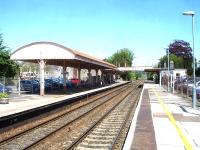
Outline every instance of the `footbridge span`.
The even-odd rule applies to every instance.
[[[139,72],[137,71],[142,72],[146,72],[144,71],[150,69],[154,69],[154,67],[152,66],[133,66],[131,67],[118,67],[118,70],[122,72],[132,71],[133,72]]]

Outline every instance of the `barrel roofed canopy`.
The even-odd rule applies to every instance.
[[[63,64],[64,64],[69,67],[99,69],[116,69],[116,66],[107,62],[101,60],[87,54],[85,54],[76,50],[68,48],[62,45],[56,43],[50,42],[35,42],[21,47],[15,51],[11,54],[11,60],[25,61],[27,62],[38,63],[39,60],[44,60],[47,65],[52,65],[63,66]]]
[[[26,62],[39,63],[40,65],[40,95],[44,95],[44,68],[45,64],[48,65],[53,65],[62,66],[63,68],[63,84],[64,90],[66,87],[66,67],[72,67],[80,69],[88,69],[89,71],[89,79],[91,82],[91,77],[90,73],[91,69],[95,69],[96,70],[101,69],[103,70],[108,69],[113,70],[117,70],[116,66],[107,62],[101,60],[94,57],[66,47],[56,43],[50,42],[36,42],[24,46],[18,49],[11,54],[11,60],[26,61]]]

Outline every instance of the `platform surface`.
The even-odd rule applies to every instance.
[[[117,86],[126,83],[122,81],[123,82],[117,83],[99,88],[94,89],[82,92],[72,94],[64,95],[48,95],[42,96],[34,94],[23,94],[19,96],[15,97],[11,97],[9,101],[9,104],[0,104],[0,117],[2,117],[17,113],[31,109],[46,105],[60,101],[68,99],[74,97],[80,96],[89,93],[97,91],[104,89],[108,89],[108,88]]]
[[[128,150],[128,149],[137,150],[149,150],[153,149],[164,150],[200,150],[200,105],[199,101],[196,109],[192,109],[192,104],[190,99],[187,99],[174,94],[169,93],[163,88],[156,84],[151,84],[145,83],[142,96],[141,94],[140,101],[136,110],[136,114],[132,122],[125,144],[123,149]],[[145,94],[145,90],[148,91],[150,105],[147,104],[147,98]],[[144,119],[144,107],[146,112],[146,119]],[[149,116],[149,110],[152,113]],[[151,124],[151,119],[153,123],[153,127]],[[142,111],[143,115],[140,115]]]

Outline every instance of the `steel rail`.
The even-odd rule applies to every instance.
[[[133,110],[131,109],[129,110],[128,114],[120,128],[120,129],[116,137],[113,142],[111,147],[113,147],[110,149],[113,149],[114,146],[117,145],[117,140],[119,140],[120,133],[121,133],[123,129],[126,125],[126,124],[129,119],[129,117],[130,117],[132,112],[136,112],[135,111],[136,108],[135,107],[137,104],[141,91],[141,89],[137,90],[139,91],[136,91],[136,94],[134,98],[135,103],[133,103],[131,107],[132,108],[133,106],[134,109]],[[124,143],[124,141],[122,146],[123,148]],[[135,93],[132,93],[132,95],[135,94]],[[127,133],[126,136],[124,137],[127,137]],[[137,87],[138,88],[140,85]],[[130,129],[130,124],[129,127]]]

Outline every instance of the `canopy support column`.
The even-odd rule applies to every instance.
[[[40,95],[43,96],[44,96],[44,90],[45,92],[44,86],[45,88],[44,83],[45,85],[44,80],[44,70],[45,64],[44,60],[40,60],[39,64],[40,66]]]
[[[66,64],[64,60],[63,69],[63,88],[66,89],[67,89],[66,84]]]
[[[89,81],[89,85],[92,85],[91,73],[91,69],[88,69],[88,73]]]
[[[81,80],[81,68],[78,68],[78,79]]]
[[[96,86],[98,82],[98,69],[96,69]]]
[[[104,83],[104,78],[103,69],[101,69],[101,85],[105,84]]]
[[[78,68],[78,77],[79,81],[78,86],[82,85],[81,84],[81,68]]]
[[[112,73],[109,73],[109,81],[111,85],[112,82]]]

